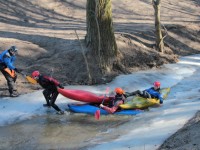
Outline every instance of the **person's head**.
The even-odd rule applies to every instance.
[[[18,53],[18,48],[17,50],[16,46],[11,46],[8,51],[10,51],[8,52],[12,55],[16,55],[17,51]]]
[[[116,88],[115,89],[116,94],[122,95],[123,93],[124,95],[124,90],[123,92],[122,88],[118,87]]]
[[[38,80],[40,75],[40,72],[38,71],[33,71],[32,74],[32,78],[36,80]]]
[[[155,81],[153,85],[154,85],[154,89],[159,89],[161,85],[159,81]]]

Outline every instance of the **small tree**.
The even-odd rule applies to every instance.
[[[153,5],[155,12],[155,26],[156,34],[155,32],[156,36],[156,47],[158,51],[163,52],[164,48],[163,36],[162,33],[161,28],[160,13],[160,8],[161,0],[152,0]]]
[[[108,71],[112,69],[114,59],[117,55],[117,47],[116,43],[113,29],[112,16],[111,4],[111,0],[87,0],[87,10],[86,14],[87,24],[87,34],[85,40],[86,38],[86,45],[91,48],[92,53],[96,56],[97,56],[97,60],[99,61],[99,65],[103,72],[104,71]]]

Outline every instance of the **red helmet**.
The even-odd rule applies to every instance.
[[[156,81],[156,83],[155,81],[153,85],[156,87],[160,87],[160,85],[161,85],[159,81]]]
[[[33,71],[32,74],[32,78],[35,78],[39,76],[40,74],[40,72],[38,71]]]
[[[123,92],[122,88],[118,88],[120,87],[116,88],[115,87],[115,92],[118,94],[124,94],[124,90]]]

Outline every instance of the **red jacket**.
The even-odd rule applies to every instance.
[[[38,81],[39,84],[45,89],[47,89],[51,91],[56,91],[57,89],[57,87],[60,83],[55,79],[51,77],[40,75]]]

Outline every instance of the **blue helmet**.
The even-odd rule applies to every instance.
[[[9,49],[10,52],[13,52],[15,53],[19,50],[15,47],[17,46],[11,46]]]

